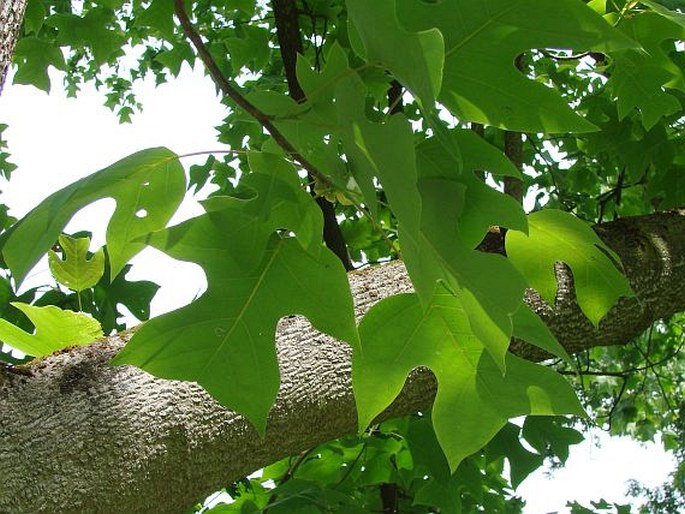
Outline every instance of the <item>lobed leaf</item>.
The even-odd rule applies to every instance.
[[[379,62],[387,66],[397,79],[404,83],[421,101],[424,107],[431,109],[441,89],[442,75],[445,50],[442,34],[434,28],[410,33],[402,27],[397,18],[395,0],[376,0],[372,2],[365,0],[347,0],[348,15],[352,26],[356,31],[362,46],[356,45],[356,52],[371,63]],[[351,41],[354,46],[355,40],[354,36]]]
[[[506,245],[507,253],[511,262],[527,279],[530,287],[536,290],[548,303],[553,304],[557,288],[554,266],[556,262],[565,262],[572,269],[578,304],[595,326],[620,297],[634,294],[625,276],[620,272],[615,263],[620,261],[615,253],[605,245],[587,224],[570,214],[559,210],[547,209],[529,215],[529,236],[513,231],[507,234]]]
[[[584,415],[573,389],[563,378],[550,369],[507,354],[505,375],[472,330],[462,301],[439,285],[428,309],[423,309],[415,293],[389,297],[372,308],[362,321],[359,328],[361,344],[353,353],[353,385],[357,402],[360,427],[365,427],[389,405],[402,388],[409,373],[418,366],[429,367],[436,376],[438,387],[432,413],[433,423],[437,437],[447,457],[451,471],[455,470],[464,458],[482,448],[506,423],[509,418],[529,414],[543,415],[560,414]]]
[[[105,263],[104,250],[101,248],[88,259],[87,255],[90,243],[90,238],[73,238],[67,235],[60,235],[58,241],[64,253],[64,261],[52,249],[48,253],[49,268],[52,274],[58,282],[71,289],[78,292],[96,285],[104,273]]]
[[[577,0],[540,1],[536,0],[447,0],[430,4],[421,0],[397,0],[399,22],[409,31],[416,32],[436,27],[442,33],[445,43],[445,59],[442,87],[438,100],[462,121],[473,121],[511,130],[554,133],[563,132],[586,132],[596,130],[594,126],[577,115],[557,92],[530,79],[516,67],[515,62],[519,55],[532,49],[545,48],[569,48],[579,51],[593,50],[603,52],[639,47],[636,43],[612,27],[595,12]]]
[[[276,326],[282,316],[303,313],[319,330],[356,345],[357,337],[351,294],[343,266],[333,253],[321,245],[322,220],[320,211],[309,195],[300,189],[297,177],[291,166],[278,156],[271,154],[250,153],[249,160],[254,172],[242,180],[247,189],[241,197],[216,197],[205,203],[207,213],[177,226],[151,234],[147,242],[175,258],[195,262],[207,273],[208,289],[198,300],[181,309],[149,321],[141,328],[115,360],[116,364],[134,364],[157,376],[198,382],[223,405],[244,414],[263,434],[267,416],[279,389],[280,379],[274,343]],[[282,229],[294,233],[296,237],[287,237],[273,233]]]
[[[620,27],[623,32],[642,45],[643,51],[631,49],[614,53],[615,68],[611,75],[608,85],[617,97],[619,117],[620,121],[635,109],[640,111],[644,128],[649,130],[663,117],[677,112],[681,107],[680,101],[667,89],[685,91],[685,81],[680,65],[673,61],[663,44],[667,41],[679,41],[685,39],[685,23],[680,24],[654,12],[642,12],[630,17],[621,23]]]
[[[28,272],[54,243],[72,216],[83,207],[101,198],[112,198],[118,203],[108,226],[106,236],[111,267],[111,277],[115,277],[130,258],[143,249],[145,244],[137,240],[142,236],[165,226],[182,200],[185,192],[185,174],[176,154],[165,148],[155,148],[141,151],[123,159],[110,166],[74,183],[51,195],[43,201],[14,226],[1,250],[17,284],[21,283]]]
[[[30,334],[4,319],[0,319],[0,340],[17,350],[36,357],[44,356],[70,346],[88,344],[103,336],[99,322],[86,314],[61,309],[55,306],[38,307],[19,302],[11,302],[12,305],[24,313],[35,327],[35,333]]]

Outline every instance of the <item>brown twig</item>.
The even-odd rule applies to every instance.
[[[190,21],[185,10],[184,0],[175,0],[175,11],[185,35],[192,43],[214,82],[223,94],[253,117],[267,131],[280,147],[288,153],[299,165],[325,185],[333,186],[330,179],[299,153],[274,124],[271,117],[262,111],[246,99],[223,75],[216,62]]]

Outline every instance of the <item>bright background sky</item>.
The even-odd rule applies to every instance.
[[[145,111],[134,116],[132,124],[119,125],[116,116],[103,106],[104,97],[92,88],[85,88],[78,99],[67,99],[62,91],[59,75],[52,75],[53,91],[49,96],[33,87],[11,85],[11,75],[0,98],[0,122],[10,125],[4,135],[9,144],[11,159],[18,167],[9,183],[1,182],[2,201],[9,205],[14,216],[22,216],[51,193],[136,151],[157,146],[165,146],[179,154],[222,149],[215,139],[214,126],[220,124],[225,112],[217,98],[212,84],[201,71],[184,68],[179,80],[155,88],[151,79],[135,88],[142,103]],[[592,434],[601,441],[601,449],[588,442],[574,447],[566,467],[547,476],[544,471],[537,472],[522,484],[516,492],[528,501],[525,512],[529,514],[566,513],[566,501],[575,499],[588,506],[590,501],[603,498],[610,502],[629,503],[632,499],[625,497],[627,479],[636,479],[648,486],[658,486],[673,468],[673,459],[657,445],[641,446],[627,438],[609,438],[598,428]],[[127,279],[152,279],[162,286],[152,305],[153,316],[187,304],[205,289],[204,275],[197,265],[175,261],[152,248],[135,257],[133,269]],[[83,209],[68,227],[68,231],[89,230],[94,232],[93,250],[104,243],[104,230],[114,206],[113,200],[104,200]],[[42,262],[30,275],[26,285],[38,285],[51,281],[46,265]],[[199,205],[189,200],[174,220],[178,221],[199,213]],[[193,163],[204,162],[204,158],[183,159],[186,170]]]

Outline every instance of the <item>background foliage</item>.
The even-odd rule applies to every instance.
[[[272,335],[281,316],[305,314],[317,328],[353,346],[353,381],[362,435],[331,442],[267,467],[262,476],[226,486],[236,502],[211,509],[218,512],[436,512],[520,512],[523,503],[512,490],[544,461],[563,462],[588,422],[646,441],[657,436],[682,459],[681,371],[682,315],[658,323],[628,346],[595,349],[570,358],[523,300],[525,288],[533,287],[552,303],[556,290],[554,263],[562,260],[574,273],[579,305],[595,325],[619,298],[633,294],[616,257],[591,231],[587,224],[684,205],[682,128],[684,92],[682,45],[685,18],[680,1],[388,0],[209,1],[29,0],[23,32],[15,53],[15,82],[50,91],[49,67],[63,71],[66,91],[77,96],[81,84],[93,81],[123,123],[140,108],[131,86],[150,72],[160,84],[178,75],[182,65],[202,61],[229,109],[217,135],[232,151],[208,156],[205,164],[184,170],[179,156],[164,147],[138,152],[52,195],[17,223],[0,208],[4,276],[0,281],[1,322],[20,336],[12,346],[35,356],[59,349],[31,346],[26,340],[45,340],[39,314],[47,305],[87,312],[100,322],[105,333],[120,329],[121,304],[146,321],[156,284],[126,281],[130,258],[147,245],[202,266],[210,283],[205,294],[187,307],[145,323],[115,362],[135,364],[158,376],[198,382],[225,405],[242,413],[262,432],[280,383]],[[417,292],[383,299],[356,325],[345,270],[402,256]],[[409,372],[418,365],[430,368],[439,380],[433,411],[375,426],[372,421],[398,394]],[[109,225],[106,248],[89,253],[86,240],[59,237],[70,217],[89,202],[111,196],[118,204]],[[632,487],[651,499],[644,511],[677,512],[683,505],[681,468],[670,483],[655,492]],[[18,292],[25,274],[49,250],[57,284]],[[204,214],[173,227],[165,226],[185,195],[205,191]],[[538,346],[557,358],[536,365],[507,352],[512,336]],[[630,512],[629,507],[599,502],[590,507],[572,504],[572,512]],[[4,142],[0,141],[0,173],[9,178],[14,168]],[[60,340],[61,346],[84,343],[93,335],[89,328],[79,341]],[[17,357],[2,352],[1,360],[17,365]],[[520,426],[507,420],[530,414]],[[43,321],[54,333],[56,320]]]

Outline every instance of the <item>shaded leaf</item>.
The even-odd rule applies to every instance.
[[[628,50],[614,54],[615,69],[611,75],[608,85],[614,92],[618,100],[619,119],[623,119],[634,109],[639,109],[643,124],[647,130],[651,129],[662,116],[670,115],[680,110],[681,106],[677,98],[668,92],[669,88],[685,91],[685,80],[680,66],[672,61],[665,47],[664,41],[685,40],[685,26],[675,23],[664,17],[652,12],[643,12],[630,17],[620,24],[621,30],[643,46],[644,51]]]
[[[473,121],[511,130],[547,132],[586,132],[595,130],[594,126],[576,115],[558,93],[539,83],[532,81],[516,68],[515,60],[521,53],[538,48],[571,48],[577,51],[595,50],[605,52],[626,48],[637,48],[637,44],[611,26],[590,8],[576,0],[560,0],[553,2],[541,2],[536,0],[445,0],[441,2],[429,3],[418,0],[398,0],[398,16],[407,31],[420,31],[435,27],[441,31],[445,41],[445,60],[442,89],[438,99],[462,121]]]
[[[173,41],[174,37],[174,3],[168,0],[152,0],[148,7],[136,17],[136,25],[146,27],[152,27],[164,38],[168,41]]]
[[[41,39],[34,37],[24,37],[17,42],[14,52],[14,62],[19,66],[12,81],[16,84],[21,84],[32,85],[46,92],[50,92],[50,81],[48,73],[48,67],[52,66],[59,70],[65,70],[66,66],[61,50],[49,43]]]
[[[49,196],[14,226],[2,250],[5,259],[18,285],[28,272],[55,241],[72,216],[81,208],[97,200],[110,197],[116,200],[117,206],[108,226],[106,235],[112,276],[116,276],[128,260],[144,248],[145,244],[136,240],[142,236],[165,226],[182,200],[185,192],[185,174],[176,154],[165,148],[142,150],[104,169],[76,182]]]
[[[58,29],[57,42],[62,45],[69,45],[74,47],[87,46],[91,48],[95,62],[99,65],[106,63],[110,58],[119,56],[123,54],[122,48],[126,42],[126,38],[123,32],[117,28],[113,10],[105,7],[93,7],[82,17],[72,14],[55,14],[49,17],[46,23]]]
[[[362,43],[364,48],[356,48],[357,52],[370,62],[379,61],[387,66],[397,79],[405,84],[422,102],[425,108],[431,109],[441,89],[443,63],[445,50],[442,34],[434,28],[410,33],[399,24],[396,13],[395,0],[376,0],[372,2],[365,0],[347,0],[348,16]]]
[[[521,428],[511,423],[507,423],[488,444],[486,448],[486,456],[489,461],[502,457],[506,457],[509,462],[510,466],[511,483],[514,488],[518,487],[531,473],[542,466],[544,462],[544,454],[537,454],[529,451],[520,443],[520,436]],[[526,419],[537,419],[537,416],[531,416]]]
[[[104,272],[105,260],[104,251],[102,247],[89,258],[87,254],[90,244],[90,238],[73,238],[67,235],[60,235],[58,240],[64,254],[64,261],[52,249],[48,253],[49,268],[52,274],[58,282],[71,289],[78,292],[91,287],[98,283]]]

